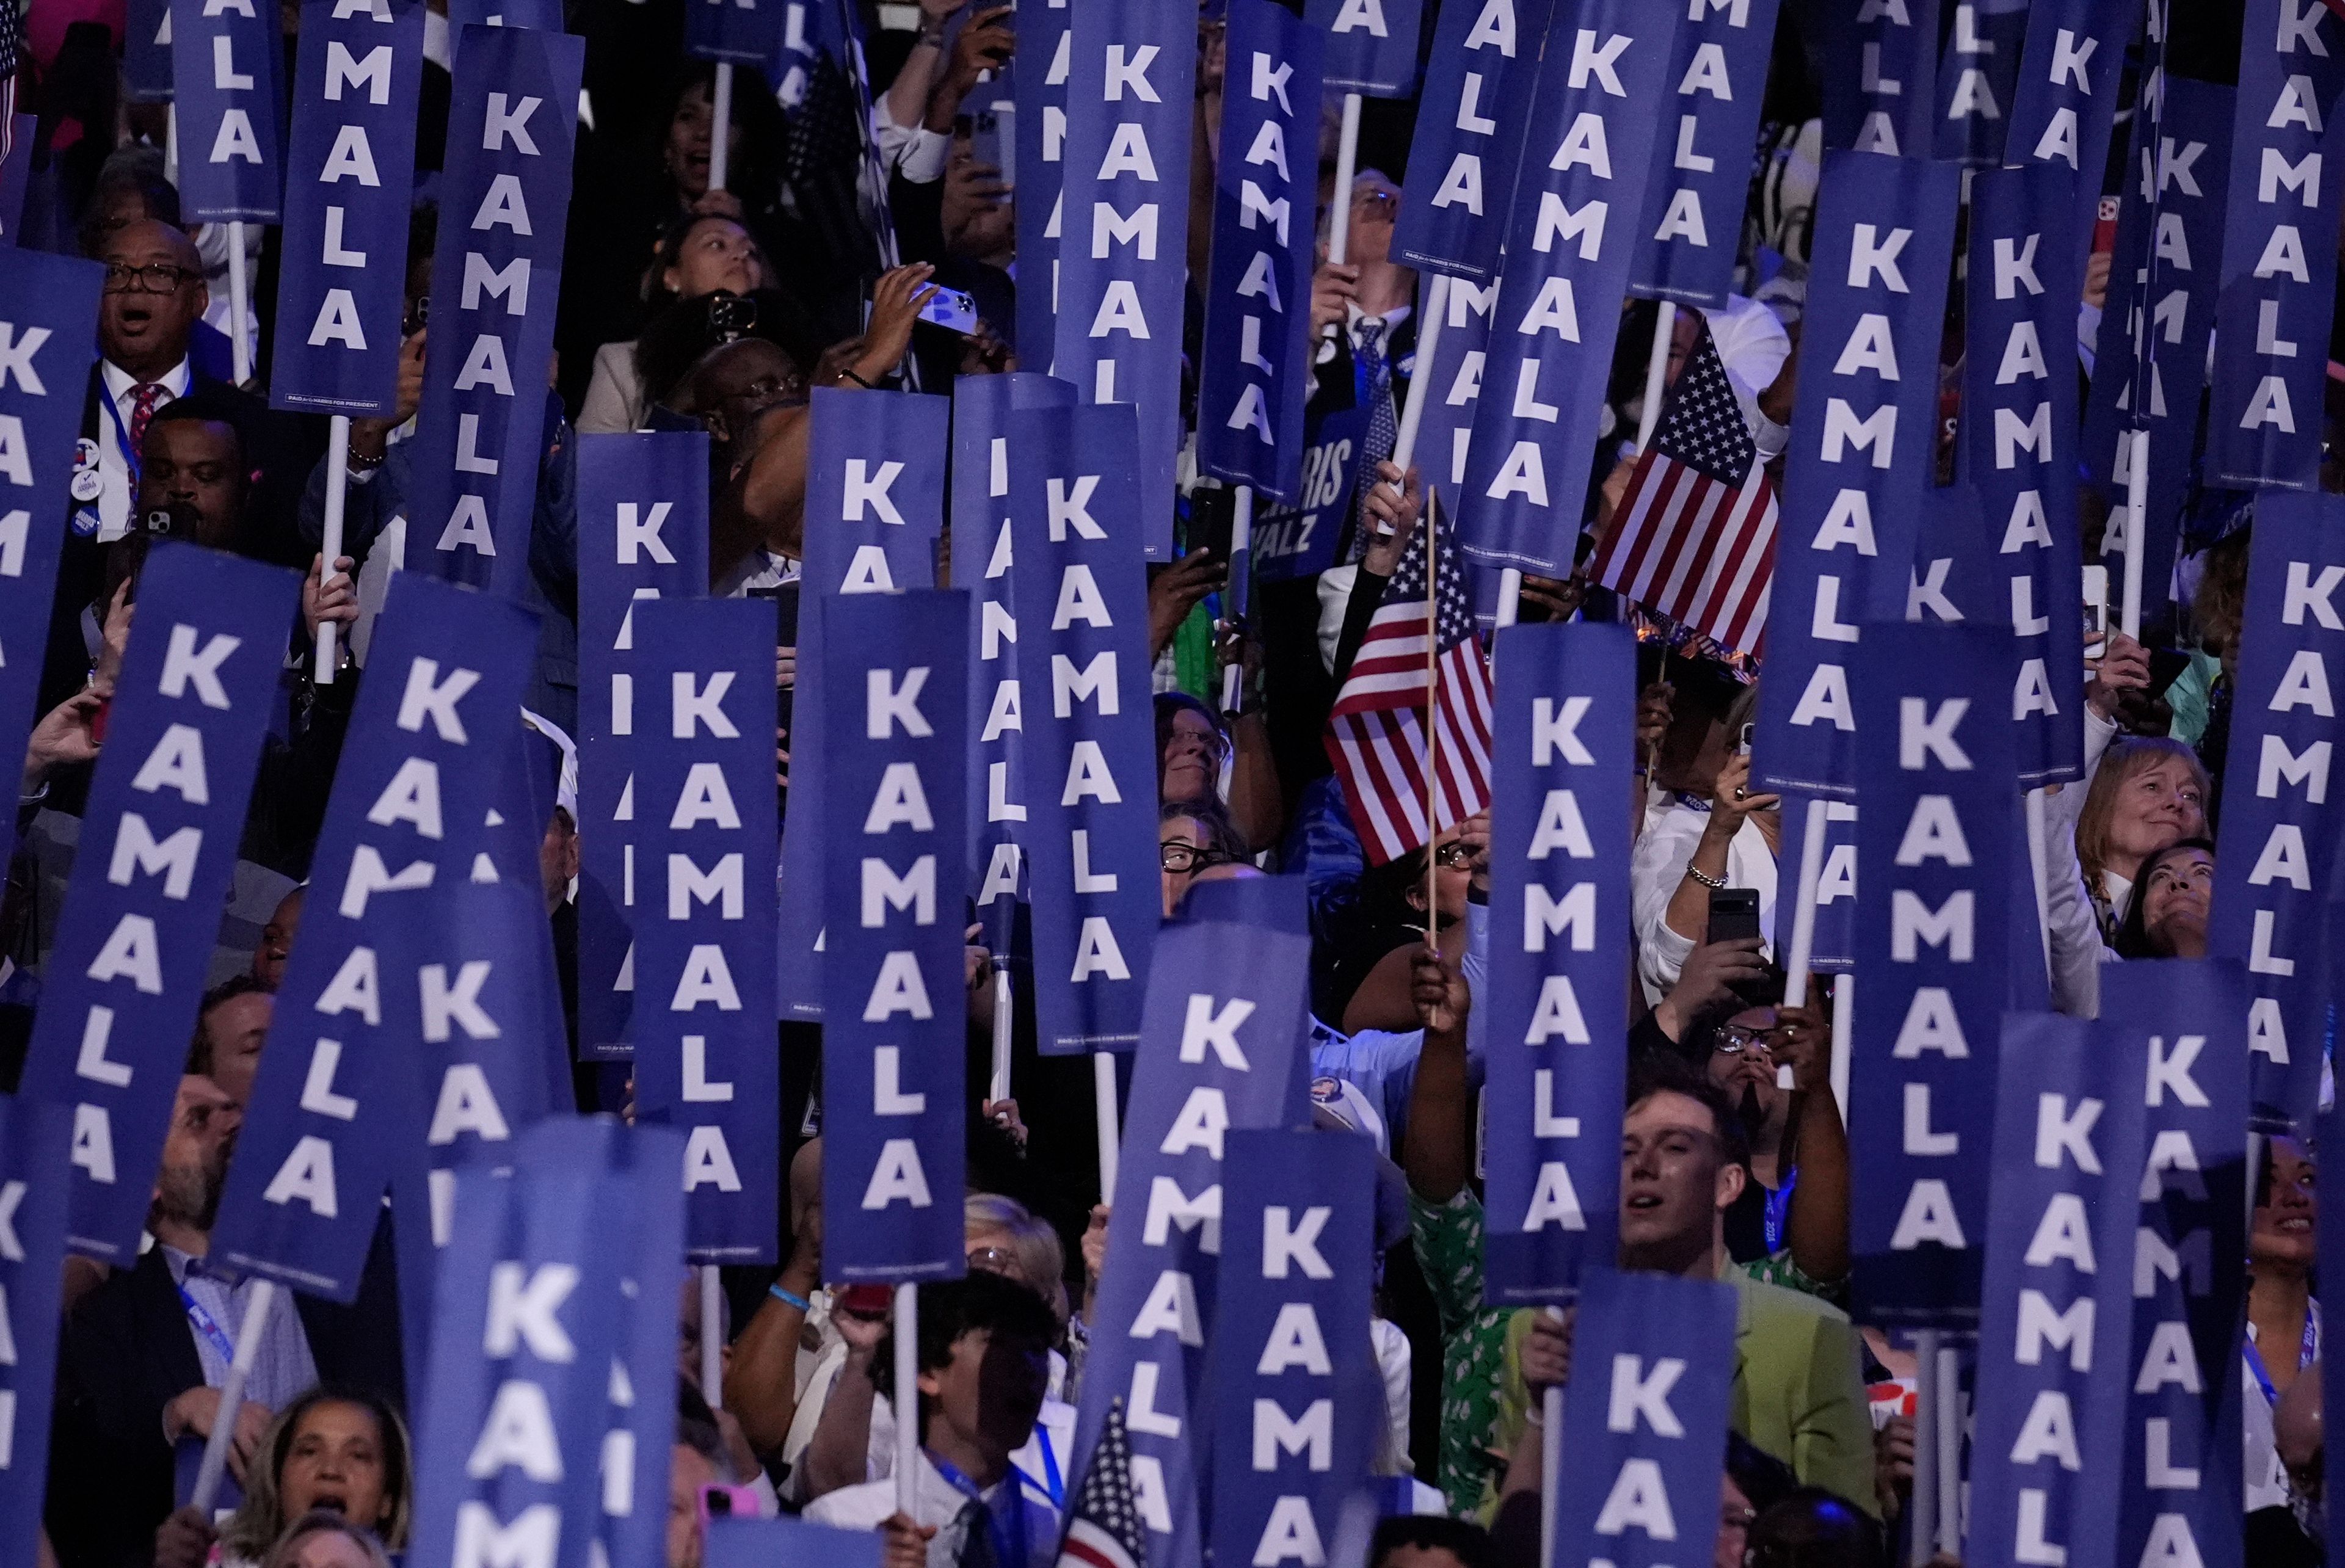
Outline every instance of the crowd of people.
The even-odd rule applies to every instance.
[[[252,1285],[207,1271],[208,1236],[299,920],[308,867],[414,478],[411,438],[431,351],[431,193],[447,102],[449,20],[431,10],[397,410],[351,424],[342,555],[322,554],[328,480],[324,420],[271,411],[270,343],[233,384],[224,226],[183,222],[161,108],[122,91],[123,0],[36,0],[22,18],[21,104],[38,116],[22,242],[100,261],[107,283],[1,926],[0,1081],[21,1068],[103,720],[137,612],[132,588],[145,549],[166,534],[307,572],[243,845],[151,1206],[151,1246],[132,1267],[67,1271],[46,1541],[63,1568],[380,1568],[408,1543],[413,1478],[391,1249],[380,1239],[357,1302],[280,1299],[239,1410],[218,1391]],[[1245,614],[1214,549],[1150,569],[1163,916],[1199,882],[1276,873],[1305,879],[1312,928],[1309,1061],[1315,1120],[1373,1144],[1405,1198],[1378,1237],[1376,1473],[1394,1482],[1371,1568],[1499,1568],[1538,1552],[1543,1391],[1569,1378],[1572,1319],[1487,1306],[1477,1160],[1492,834],[1487,814],[1442,826],[1430,844],[1376,865],[1322,744],[1330,705],[1426,512],[1427,474],[1389,460],[1416,362],[1420,279],[1389,252],[1406,169],[1411,105],[1371,102],[1355,182],[1335,187],[1335,112],[1321,147],[1322,232],[1348,204],[1348,255],[1321,263],[1311,296],[1314,417],[1365,410],[1386,445],[1357,454],[1324,571],[1254,585]],[[867,5],[868,116],[845,143],[806,130],[839,95],[865,114],[851,80],[787,107],[745,66],[718,126],[712,67],[684,53],[676,0],[568,0],[569,25],[587,41],[554,371],[541,443],[527,600],[543,619],[527,722],[567,749],[578,723],[576,434],[700,427],[708,434],[712,593],[741,595],[796,580],[807,518],[810,389],[943,389],[1015,367],[1016,224],[1036,221],[980,151],[980,87],[1020,66],[1013,8],[984,0]],[[1912,1348],[1851,1313],[1850,1194],[1857,1173],[1832,1078],[1832,989],[1782,996],[1796,845],[1744,743],[1764,667],[1587,582],[1531,577],[1522,622],[1600,619],[1635,625],[1640,651],[1620,1266],[1732,1283],[1733,1431],[1722,1457],[1716,1563],[1860,1565],[1885,1563],[1912,1502]],[[967,1278],[920,1287],[918,1482],[898,1510],[889,1297],[824,1274],[817,1031],[778,1025],[787,1142],[780,1270],[728,1269],[722,1320],[681,1282],[669,1568],[698,1568],[711,1513],[797,1513],[885,1533],[889,1568],[1043,1568],[1055,1562],[1070,1496],[1076,1406],[1112,1215],[1094,1173],[1091,1067],[1035,1053],[1030,996],[1020,995],[1010,1098],[969,1106]],[[2065,673],[2085,706],[2086,777],[2052,792],[2040,845],[2055,1007],[2097,1012],[2108,964],[2205,953],[2254,500],[2196,489],[2172,614]],[[2319,1560],[2321,1319],[2313,1284],[2316,1150],[2276,1138],[2259,1157],[2242,1381],[2250,1562]],[[1819,42],[1784,8],[1755,145],[1738,288],[1723,309],[1678,312],[1669,376],[1707,331],[1764,457],[1782,452],[1800,371],[1801,308],[1821,176]],[[1651,304],[1625,309],[1604,431],[1589,455],[1583,563],[1612,521],[1644,397]],[[574,784],[545,825],[543,890],[566,976],[574,982],[579,834]],[[1191,278],[1210,226],[1223,64],[1211,5],[1201,22]],[[239,1502],[224,1520],[185,1507],[185,1457],[224,1422]],[[993,954],[971,950],[971,1085],[986,1082]],[[243,250],[254,320],[268,323],[277,276],[271,236],[256,225]],[[1230,493],[1184,469],[1183,537],[1209,538]],[[1755,893],[1757,934],[1711,939],[1711,892]],[[624,1069],[581,1065],[582,1113],[625,1111]],[[967,334],[919,319],[940,285],[968,292],[984,318]],[[2076,303],[2088,351],[2106,288],[2105,257]],[[320,682],[319,627],[336,625],[349,678]],[[703,1336],[723,1338],[721,1388],[703,1387]]]

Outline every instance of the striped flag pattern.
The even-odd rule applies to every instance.
[[[1638,460],[1607,537],[1590,564],[1592,580],[1705,634],[1727,649],[1761,652],[1776,545],[1778,501],[1721,358],[1705,323],[1670,394],[1650,447]]]
[[[1077,1493],[1056,1562],[1056,1568],[1145,1568],[1146,1540],[1139,1517],[1131,1471],[1131,1454],[1121,1397],[1112,1402]]]
[[[1383,865],[1428,843],[1435,833],[1485,810],[1489,800],[1492,693],[1487,667],[1474,626],[1472,601],[1454,538],[1439,523],[1437,504],[1404,554],[1332,709],[1325,743],[1345,790],[1354,822],[1371,864]],[[1438,744],[1433,781],[1435,822],[1426,822],[1426,746],[1425,730],[1429,635],[1439,649],[1438,693],[1433,719]],[[1426,533],[1434,533],[1435,616],[1428,622]]]

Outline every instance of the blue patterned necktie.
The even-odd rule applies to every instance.
[[[1346,559],[1355,563],[1363,557],[1368,545],[1368,526],[1364,505],[1376,480],[1376,465],[1392,457],[1397,434],[1391,394],[1391,367],[1383,345],[1386,324],[1379,318],[1364,318],[1356,327],[1358,341],[1355,353],[1355,397],[1369,410],[1356,485],[1352,538]]]

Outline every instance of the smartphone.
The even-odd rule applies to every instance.
[[[893,1296],[891,1288],[883,1284],[860,1284],[848,1286],[836,1292],[833,1304],[836,1309],[868,1316],[878,1316],[888,1312],[892,1309]]]
[[[999,169],[1000,183],[1015,191],[1015,103],[1005,96],[982,105],[972,117],[971,155],[973,162]]]
[[[973,297],[964,291],[939,288],[918,313],[918,319],[965,335],[974,333],[978,323],[978,313]]]
[[[2083,608],[2084,657],[2097,660],[2104,655],[2106,649],[2109,571],[2106,564],[2087,564],[2083,569]]]
[[[758,1494],[753,1488],[708,1483],[699,1488],[698,1512],[704,1534],[709,1520],[726,1517],[756,1518],[759,1514]]]
[[[1757,938],[1761,936],[1759,914],[1759,895],[1755,889],[1731,887],[1711,890],[1705,941],[1711,943]]]
[[[2113,195],[2104,195],[2098,200],[2091,249],[2095,253],[2106,253],[2114,251],[2122,198]]]
[[[1737,748],[1737,755],[1747,758],[1751,755],[1755,727],[1755,723],[1746,723],[1740,727]]]
[[[1200,487],[1192,494],[1190,511],[1183,530],[1183,548],[1187,553],[1207,549],[1213,551],[1215,560],[1227,563],[1233,545],[1235,492],[1232,489]]]

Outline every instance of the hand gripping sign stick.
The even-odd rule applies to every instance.
[[[219,1400],[188,1502],[208,1522],[224,1473],[229,1447],[233,1442],[245,1389],[273,1307],[277,1286],[271,1280],[254,1278],[230,1362],[219,1391]]]

